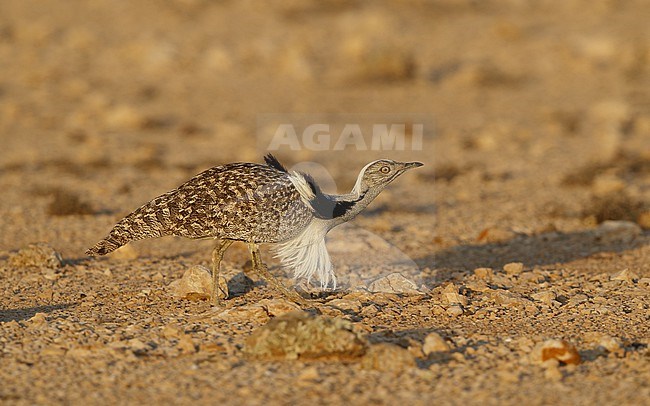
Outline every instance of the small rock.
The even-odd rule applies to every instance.
[[[256,358],[277,359],[349,359],[362,356],[366,351],[366,342],[353,330],[350,322],[342,319],[319,316],[313,316],[304,312],[293,312],[273,319],[264,326],[254,331],[246,341],[244,349],[245,353]]]
[[[360,312],[362,308],[362,304],[360,301],[356,300],[339,299],[335,299],[328,302],[327,301],[327,305],[336,308],[346,311],[350,311],[356,313]]]
[[[438,334],[434,332],[428,334],[425,338],[422,348],[423,354],[428,355],[434,352],[446,352],[450,350],[449,344]]]
[[[514,292],[503,289],[495,289],[490,291],[490,298],[498,304],[503,305],[520,305],[525,306],[531,303],[530,301],[524,298],[519,294]]]
[[[530,283],[537,284],[541,283],[545,281],[545,277],[535,272],[524,272],[520,277],[520,281],[523,283]]]
[[[210,299],[213,285],[211,272],[204,266],[197,265],[192,267],[185,272],[180,280],[175,281],[169,284],[172,295],[177,298],[190,300],[194,301]],[[219,293],[223,299],[228,296],[228,288],[227,283],[224,277],[220,275],[219,282],[220,288]],[[224,296],[223,292],[226,292]]]
[[[41,267],[53,269],[61,267],[63,264],[61,255],[49,245],[45,243],[34,243],[36,244],[31,244],[15,253],[10,255],[8,262],[9,266],[18,268],[33,267]]]
[[[418,289],[416,284],[399,273],[393,273],[380,278],[372,282],[369,286],[369,291],[375,293],[386,293],[409,294],[423,294]]]
[[[298,305],[292,302],[288,301],[284,299],[263,299],[258,302],[257,305],[263,308],[269,316],[276,317],[292,312],[299,311],[302,309]]]
[[[46,317],[46,313],[39,312],[33,315],[28,321],[34,324],[35,325],[42,325],[47,323]]]
[[[629,270],[629,269],[625,269],[621,271],[616,273],[610,277],[610,280],[614,280],[623,281],[631,284],[635,281],[639,279],[639,276],[635,273]]]
[[[416,362],[414,357],[408,350],[394,344],[388,343],[380,343],[371,346],[362,360],[361,366],[365,369],[369,369],[387,372],[400,373],[416,367]]]
[[[379,309],[374,304],[370,304],[370,305],[363,307],[363,308],[359,314],[360,316],[365,317],[371,317],[375,315],[379,312]]]
[[[543,303],[547,305],[547,306],[551,306],[552,302],[555,301],[556,297],[557,297],[555,293],[550,291],[544,291],[536,293],[535,293],[530,296],[535,300]]]
[[[464,296],[459,294],[458,288],[452,283],[450,283],[444,288],[443,292],[443,296],[450,305],[460,305],[464,306],[467,305],[467,298]]]
[[[494,276],[494,272],[491,268],[487,268],[481,267],[483,268],[476,268],[474,271],[474,275],[479,278],[484,279],[488,279]]]
[[[519,262],[513,262],[507,264],[503,266],[503,270],[505,271],[507,275],[518,275],[522,273],[523,269],[523,263]]]
[[[606,350],[610,353],[612,353],[620,357],[624,355],[625,351],[622,344],[620,340],[614,337],[607,335],[602,335],[598,343],[598,346]]]
[[[641,234],[641,227],[635,223],[627,221],[613,221],[609,220],[603,222],[599,227],[594,230],[594,235],[601,241],[605,243],[612,243],[616,242],[623,243],[628,243]]]
[[[462,306],[458,305],[452,305],[446,310],[446,314],[450,316],[455,317],[459,316],[463,314],[463,310]]]
[[[531,355],[531,359],[535,362],[542,364],[550,360],[556,360],[564,364],[571,364],[576,365],[581,362],[581,358],[576,348],[568,342],[564,340],[550,339],[538,344]]]
[[[569,300],[568,305],[571,306],[576,306],[580,304],[588,301],[588,296],[584,294],[579,294],[572,296]]]
[[[218,318],[227,322],[234,323],[244,323],[248,322],[265,323],[269,320],[269,315],[263,307],[256,305],[251,305],[238,307],[227,309],[218,314]]]

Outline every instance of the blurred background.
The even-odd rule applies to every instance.
[[[0,1],[0,207],[0,249],[13,250],[35,240],[54,241],[65,254],[74,257],[101,237],[121,216],[206,168],[231,161],[261,161],[267,136],[259,124],[260,115],[317,115],[337,121],[342,114],[381,115],[410,114],[428,119],[421,151],[324,151],[280,149],[276,154],[290,166],[308,160],[325,166],[341,191],[351,188],[362,165],[381,156],[424,161],[426,166],[396,182],[360,224],[390,240],[410,241],[401,244],[412,258],[424,258],[434,244],[442,247],[475,240],[482,230],[497,226],[496,240],[513,232],[533,233],[549,229],[573,230],[612,216],[642,222],[649,194],[650,100],[650,3],[644,0],[513,0],[345,1],[341,0],[253,1],[167,0],[120,2],[110,0],[24,1]],[[145,250],[166,252],[168,245],[143,245]]]

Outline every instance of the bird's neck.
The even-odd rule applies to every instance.
[[[349,221],[358,215],[362,211],[377,197],[381,190],[377,189],[364,189],[357,186],[349,193],[337,196],[335,200],[336,200],[338,204],[342,204],[347,206],[347,210],[342,214],[333,218],[332,221],[332,227],[343,223]]]

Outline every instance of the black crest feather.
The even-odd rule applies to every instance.
[[[289,172],[287,170],[278,160],[273,154],[269,153],[264,158],[264,162],[265,160],[266,164],[273,168],[285,173]]]

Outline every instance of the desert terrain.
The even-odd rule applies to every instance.
[[[99,0],[48,2],[3,0],[0,4],[0,368],[0,403],[5,404],[460,404],[650,404],[650,3],[642,0],[580,0],[284,1],[153,0],[130,2]],[[231,296],[221,308],[197,295],[181,296],[176,289],[188,269],[209,265],[214,241],[169,237],[135,242],[107,257],[90,258],[83,254],[129,212],[209,167],[230,162],[259,162],[271,151],[288,167],[305,167],[331,193],[348,193],[365,163],[382,157],[425,164],[397,178],[356,220],[329,233],[328,245],[340,284],[336,291],[319,292],[299,281],[296,288],[313,304],[302,312],[252,272],[245,244],[234,244],[225,257],[222,270]],[[269,149],[280,123],[331,123],[331,143],[317,148],[299,137],[297,149],[286,143]],[[368,127],[392,122],[405,122],[404,148],[373,149]],[[343,126],[359,122],[366,145],[337,144]],[[271,246],[261,252],[271,272],[289,287],[294,280],[275,258]]]

